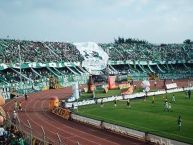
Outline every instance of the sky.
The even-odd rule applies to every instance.
[[[77,42],[86,42],[91,41],[101,43],[113,42],[115,38],[120,37],[141,39],[146,40],[152,43],[182,43],[185,39],[189,39],[193,40],[193,0],[0,0],[0,38],[21,39],[27,40],[48,41]]]

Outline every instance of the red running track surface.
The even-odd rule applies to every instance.
[[[71,88],[66,88],[62,89],[50,90],[40,92],[33,94],[29,94],[29,97],[27,101],[22,97],[16,99],[22,102],[22,107],[23,111],[19,111],[18,114],[20,121],[20,128],[26,132],[30,132],[30,129],[26,126],[28,126],[28,119],[32,127],[32,132],[34,136],[39,138],[43,138],[43,132],[41,128],[42,126],[45,132],[46,140],[55,145],[59,145],[59,140],[56,133],[58,133],[63,145],[77,145],[77,141],[81,145],[141,145],[145,143],[132,138],[125,137],[115,134],[99,129],[88,126],[75,122],[63,119],[55,115],[48,111],[49,101],[50,97],[57,96],[61,99],[63,99],[71,95],[72,91]],[[14,100],[9,100],[4,106],[5,111],[12,115],[14,105]]]

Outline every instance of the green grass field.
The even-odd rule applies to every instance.
[[[91,105],[83,106],[79,108],[78,114],[99,120],[103,120],[106,122],[112,123],[127,127],[132,128],[143,131],[147,131],[153,134],[159,135],[165,137],[193,144],[193,97],[190,101],[184,92],[179,93],[174,93],[176,97],[176,103],[172,103],[172,112],[164,112],[164,101],[163,97],[165,96],[160,95],[155,97],[155,104],[152,104],[152,97],[148,97],[146,101],[139,99],[131,100],[131,109],[127,108],[126,101],[117,101],[117,107],[114,107],[114,102],[104,103],[104,107],[100,107],[100,104]],[[181,131],[178,130],[177,123],[177,118],[180,114],[182,117],[182,126]],[[172,97],[172,94],[167,94],[168,101],[170,101]]]

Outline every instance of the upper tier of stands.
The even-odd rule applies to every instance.
[[[118,44],[110,43],[108,44],[100,44],[100,45],[108,54],[110,58],[110,60],[116,61],[123,60],[132,60],[149,61],[147,60],[156,61],[164,61],[183,60],[189,60],[193,58],[193,44],[170,44],[162,46],[160,45],[155,45],[147,43],[146,44],[142,44],[138,43],[139,44],[133,43],[129,44],[127,43]]]
[[[61,62],[59,61],[68,62],[75,62],[83,60],[82,59],[82,55],[81,57],[80,53],[73,44],[69,43],[59,42],[40,42],[28,41],[10,40],[4,39],[0,39],[0,63],[13,63],[20,62],[19,51],[20,51],[21,57],[21,61],[24,62]],[[19,48],[20,45],[20,49]]]
[[[16,63],[20,62],[19,51],[21,55],[21,62],[62,62],[60,61],[67,62],[77,62],[77,61],[81,62],[83,59],[83,57],[77,49],[76,46],[70,43],[58,42],[42,42],[34,41],[18,40],[0,39],[0,63]],[[109,56],[111,61],[128,60],[132,60],[149,61],[147,60],[156,61],[163,61],[184,60],[189,60],[193,58],[193,44],[178,44],[156,45],[148,43],[122,43],[118,44],[114,43],[109,43],[107,44],[99,44]]]

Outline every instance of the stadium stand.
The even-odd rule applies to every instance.
[[[131,44],[125,43],[117,44],[112,43],[108,44],[100,44],[100,45],[109,55],[111,60],[117,61],[122,60],[129,60],[152,61],[164,61],[183,60],[187,60],[192,58],[193,56],[192,49],[193,51],[193,44],[170,44],[162,46],[163,45],[155,45],[147,43],[148,44]]]
[[[11,127],[7,126],[8,127],[1,126],[0,128],[1,132],[0,133],[1,133],[0,140],[0,144],[4,145],[13,144],[18,144],[22,145],[27,144],[24,137],[22,132],[17,129],[14,125],[9,126]]]
[[[74,44],[62,42],[45,42],[21,40],[5,39],[0,39],[0,88],[5,92],[15,90],[17,91],[24,89],[29,92],[44,89],[46,89],[40,86],[47,86],[49,89],[49,79],[51,76],[57,79],[60,86],[69,85],[76,81],[84,83],[88,80],[88,70],[81,65],[84,58]],[[133,80],[141,80],[146,79],[150,76],[156,76],[156,79],[175,79],[188,78],[193,76],[192,70],[193,47],[193,43],[171,44],[163,44],[159,45],[151,44],[145,41],[129,39],[123,41],[120,38],[119,42],[104,44],[98,44],[109,56],[109,60],[107,68],[100,71],[99,75],[117,75],[123,78],[129,78]],[[9,98],[9,96],[5,98]]]
[[[56,42],[40,42],[28,41],[12,40],[4,39],[0,39],[0,63],[13,63],[20,62],[19,57],[19,51],[20,51],[21,57],[21,61],[24,62],[59,62],[57,61],[72,62],[80,61],[83,59],[82,58],[79,52],[75,47],[74,45],[70,43]],[[20,50],[19,49],[20,46]]]

